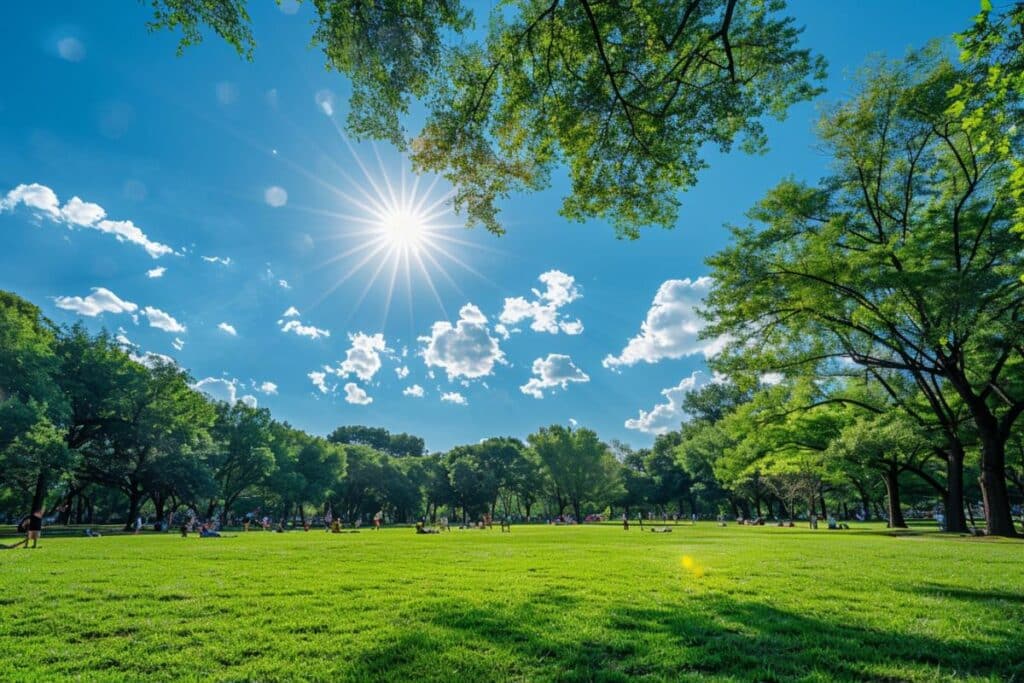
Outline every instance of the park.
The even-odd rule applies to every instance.
[[[892,534],[880,524],[856,524],[849,532],[731,525],[681,522],[669,534],[654,534],[616,524],[514,525],[512,531],[455,529],[441,535],[416,535],[409,527],[352,533],[239,531],[218,539],[181,538],[177,533],[52,539],[37,553],[6,553],[0,579],[0,644],[7,680],[562,680],[566,681],[617,680],[1014,680],[1024,673],[1020,636],[1024,616],[1023,571],[1018,542],[941,535],[930,526]]]
[[[146,0],[132,3],[15,3],[6,8],[0,61],[9,75],[0,104],[0,681],[1024,681],[1024,0]]]

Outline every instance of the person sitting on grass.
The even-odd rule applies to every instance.
[[[222,536],[219,533],[213,529],[211,524],[208,522],[202,526],[199,535],[200,538],[218,538]]]
[[[415,532],[418,534],[437,534],[439,530],[429,527],[425,527],[423,521],[418,521],[415,526]]]
[[[330,529],[331,533],[341,533],[341,525],[340,520],[334,519],[331,523]]]

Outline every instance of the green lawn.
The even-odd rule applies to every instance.
[[[516,527],[512,533],[455,530],[439,536],[417,536],[408,528],[334,535],[321,532],[251,533],[220,539],[180,538],[172,534],[96,538],[43,538],[40,549],[0,551],[0,680],[248,679],[363,680],[376,679],[457,680],[909,680],[1024,679],[1024,542],[942,536],[928,531],[893,537],[878,528],[836,532],[704,524],[663,535],[612,526]]]

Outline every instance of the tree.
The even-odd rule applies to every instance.
[[[584,428],[571,429],[560,425],[553,425],[528,436],[528,442],[549,475],[555,487],[560,514],[566,505],[571,505],[577,522],[582,521],[582,504],[588,501],[606,503],[621,496],[621,482],[620,467],[605,444],[600,441],[594,431]]]
[[[9,292],[0,291],[0,480],[31,492],[31,511],[42,509],[48,485],[56,473],[60,473],[70,462],[70,454],[61,442],[59,426],[68,418],[68,405],[56,380],[59,367],[59,358],[56,352],[56,333],[52,325],[45,320],[37,307]]]
[[[242,494],[259,483],[274,470],[275,459],[272,449],[271,417],[268,410],[251,407],[239,401],[233,404],[222,402],[215,403],[216,419],[211,430],[213,443],[209,461],[219,488],[218,496],[209,502],[207,515],[211,517],[218,502],[223,505],[221,516],[226,519],[227,513]]]
[[[314,43],[323,50],[328,67],[349,77],[352,87],[347,128],[354,136],[387,140],[409,150],[418,169],[442,174],[455,186],[454,205],[467,213],[468,221],[500,234],[497,205],[513,193],[547,187],[552,170],[562,163],[569,169],[573,193],[563,201],[562,213],[572,219],[609,218],[623,236],[636,237],[644,225],[672,226],[676,223],[679,191],[694,186],[707,144],[727,150],[739,140],[749,152],[765,148],[764,115],[782,118],[790,105],[813,98],[824,75],[824,61],[797,47],[800,31],[784,13],[783,0],[632,0],[529,0],[504,2],[492,13],[486,33],[479,40],[467,33],[474,24],[472,14],[456,0],[314,0]],[[243,0],[152,0],[155,13],[150,29],[182,30],[179,50],[201,40],[201,27],[208,26],[249,59],[256,45]],[[427,104],[426,124],[418,134],[408,135],[401,122],[415,99]]]
[[[955,396],[969,414],[981,446],[981,477],[989,534],[1015,535],[1006,489],[1005,446],[1014,424],[1024,409],[1023,377],[1024,287],[1017,276],[1024,268],[1024,253],[1013,233],[1012,166],[1005,153],[986,143],[987,122],[968,127],[950,111],[950,92],[965,74],[927,50],[899,63],[874,65],[864,76],[855,98],[825,114],[819,135],[833,159],[834,174],[814,187],[788,179],[776,187],[750,214],[761,226],[734,229],[735,244],[709,259],[717,285],[709,298],[709,314],[716,319],[707,334],[731,333],[735,339],[719,365],[763,372],[837,359],[857,365],[885,387],[895,375],[910,379],[925,398],[935,420],[950,433],[956,430],[950,411]]]
[[[132,360],[124,352],[120,352],[122,361],[116,388],[116,411],[102,418],[102,437],[94,440],[83,451],[84,456],[80,467],[86,478],[120,490],[129,499],[125,529],[131,528],[146,495],[160,476],[160,460],[162,455],[180,452],[196,444],[206,433],[214,418],[214,411],[208,402],[189,386],[189,377],[174,364],[159,362],[149,368]]]
[[[425,454],[425,443],[422,438],[404,433],[394,434],[383,428],[354,425],[352,426],[342,426],[335,429],[328,437],[331,442],[341,444],[360,444],[369,446],[380,452],[399,457],[419,457]]]

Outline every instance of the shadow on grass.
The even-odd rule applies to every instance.
[[[926,631],[888,631],[780,609],[764,602],[742,601],[722,595],[704,595],[681,607],[638,607],[618,601],[596,615],[573,596],[550,591],[532,594],[526,603],[438,603],[421,631],[403,633],[393,642],[362,654],[358,668],[363,674],[396,676],[430,663],[435,670],[421,671],[417,678],[437,680],[471,677],[477,680],[519,679],[572,681],[658,679],[678,680],[717,677],[768,681],[810,677],[825,680],[932,680],[942,677],[988,677],[1014,680],[1024,675],[1024,652],[1016,639],[981,632],[975,641],[947,640]],[[1011,594],[976,593],[935,588],[937,593],[964,599],[1022,599]],[[438,649],[448,649],[446,663],[454,670],[436,671]]]
[[[1011,603],[1024,606],[1024,588],[1018,593],[995,590],[975,590],[966,588],[949,586],[937,583],[927,583],[913,588],[913,592],[927,597],[944,598],[950,598],[995,607],[1002,606],[998,603]]]

